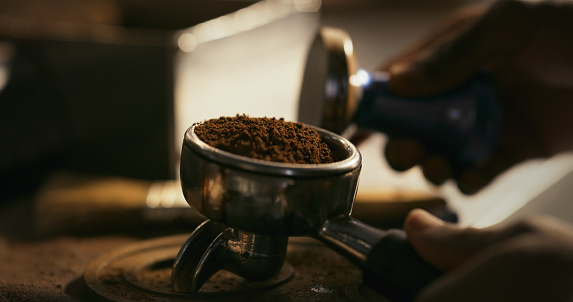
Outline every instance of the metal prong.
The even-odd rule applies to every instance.
[[[210,276],[218,271],[221,267],[211,267],[212,273],[205,277],[205,273],[200,274],[204,280],[198,280],[197,276],[197,272],[200,267],[204,267],[202,264],[209,253],[212,253],[211,249],[214,242],[227,227],[211,220],[207,220],[198,226],[182,246],[175,259],[172,270],[171,281],[171,287],[173,291],[180,292],[197,292],[202,285]]]
[[[219,270],[224,269],[248,280],[259,281],[267,280],[279,272],[284,263],[288,241],[288,236],[263,236],[236,230],[214,221],[208,219],[194,231],[181,248],[174,262],[171,279],[171,287],[173,291],[195,293],[199,291],[203,284]]]

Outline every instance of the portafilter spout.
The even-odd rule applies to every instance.
[[[401,97],[391,92],[387,86],[389,75],[383,72],[370,73],[359,69],[352,41],[347,32],[335,28],[324,27],[319,29],[308,53],[302,84],[299,102],[298,121],[320,127],[340,134],[352,124],[358,128],[382,132],[392,137],[408,137],[418,139],[427,147],[429,152],[445,156],[452,164],[454,173],[461,171],[464,167],[480,165],[486,162],[496,147],[501,125],[501,109],[498,92],[492,79],[484,74],[476,75],[448,93],[420,98]]]
[[[326,130],[314,127],[332,151],[335,162],[326,164],[289,164],[253,159],[226,152],[210,146],[197,138],[192,125],[185,134],[181,157],[181,180],[183,192],[187,201],[192,207],[212,221],[245,233],[266,236],[267,247],[277,255],[281,254],[280,250],[286,247],[283,240],[273,244],[268,238],[287,238],[291,236],[310,236],[322,241],[351,261],[364,272],[364,282],[394,301],[410,301],[420,289],[440,276],[441,272],[424,262],[410,246],[404,232],[400,230],[385,231],[366,225],[350,216],[358,184],[359,175],[362,163],[360,154],[356,147],[343,137]],[[201,262],[186,256],[179,257],[173,271],[181,276],[185,270],[180,268],[190,261]],[[241,251],[258,250],[252,246]],[[236,249],[233,255],[242,255]],[[193,233],[202,232],[201,227]],[[210,246],[203,241],[202,246]]]

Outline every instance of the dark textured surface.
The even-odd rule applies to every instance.
[[[151,232],[143,227],[138,232],[123,232],[96,234],[85,236],[55,236],[47,238],[40,238],[36,236],[30,202],[22,200],[3,204],[0,210],[0,301],[109,301],[90,289],[84,280],[83,275],[90,263],[112,251],[139,244],[144,241],[167,236],[169,232]],[[361,272],[345,259],[315,240],[306,238],[291,238],[286,259],[296,271],[292,279],[279,287],[258,292],[255,299],[253,294],[232,296],[232,300],[255,301],[310,301],[357,301],[365,296],[381,298],[370,290],[360,290]],[[156,278],[166,278],[169,274],[169,270],[157,270]],[[221,297],[202,301],[216,300],[221,301]],[[143,294],[136,296],[147,297]]]

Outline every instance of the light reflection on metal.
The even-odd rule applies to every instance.
[[[147,193],[146,200],[146,207],[150,209],[161,208],[185,208],[189,207],[180,190],[180,183],[177,181],[163,181],[161,182],[154,182],[150,187]]]
[[[348,40],[344,41],[343,47],[346,54],[350,56],[353,55],[353,44],[351,40]]]
[[[13,57],[15,52],[14,47],[11,43],[0,43],[0,91],[2,91],[8,82],[10,75],[10,71],[9,64]]]
[[[317,12],[320,8],[321,4],[321,0],[264,0],[230,14],[213,19],[199,24],[183,31],[177,37],[177,44],[181,51],[186,52],[193,52],[199,44],[216,40],[248,31],[285,17],[293,13],[308,12]]]
[[[6,85],[10,76],[10,71],[7,65],[1,64],[0,65],[0,91],[2,91]]]
[[[351,85],[357,87],[361,87],[369,84],[371,80],[369,73],[363,69],[359,69],[356,73],[350,76],[349,80]]]

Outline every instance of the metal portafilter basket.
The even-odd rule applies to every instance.
[[[394,94],[386,87],[390,76],[383,72],[368,73],[363,70],[359,70],[351,38],[345,31],[333,28],[323,27],[318,32],[308,54],[299,102],[298,121],[320,127],[341,134],[351,125],[364,129],[379,131],[393,137],[408,137],[417,139],[422,142],[429,152],[444,156],[451,162],[454,173],[459,173],[464,167],[480,165],[487,161],[495,148],[501,127],[501,111],[498,92],[491,78],[483,74],[476,75],[448,93],[421,98],[406,98]]]
[[[185,134],[181,157],[181,180],[184,196],[189,204],[208,219],[193,232],[176,257],[172,273],[172,290],[184,292],[197,292],[205,281],[218,270],[225,269],[250,280],[263,280],[276,274],[284,263],[289,236],[310,236],[323,242],[344,256],[363,271],[364,282],[388,298],[397,301],[409,301],[426,285],[440,276],[441,272],[424,262],[409,245],[405,233],[401,230],[384,231],[367,225],[350,216],[358,185],[358,181],[362,163],[360,154],[356,147],[343,137],[321,128],[315,128],[331,149],[336,162],[327,164],[289,164],[253,159],[223,151],[206,144],[196,136],[193,125]]]

